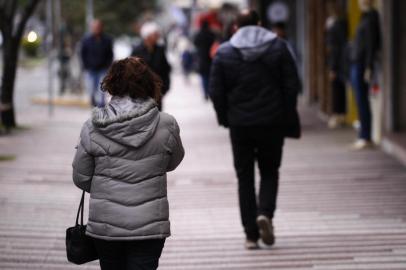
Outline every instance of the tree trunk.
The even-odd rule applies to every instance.
[[[1,113],[1,119],[3,124],[7,129],[16,127],[16,123],[13,98],[14,96],[14,88],[17,69],[19,42],[15,42],[12,38],[6,38],[5,36],[4,40],[3,63],[2,86],[0,99],[1,105],[0,109]]]
[[[3,67],[1,83],[0,106],[0,116],[2,124],[8,129],[16,127],[14,104],[13,100],[14,92],[14,88],[17,69],[18,55],[22,36],[27,22],[34,11],[37,5],[40,0],[32,0],[28,2],[22,10],[21,17],[18,24],[15,24],[15,19],[17,7],[18,5],[17,0],[8,0],[4,1],[0,1],[0,28],[3,38]]]

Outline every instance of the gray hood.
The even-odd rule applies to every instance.
[[[128,97],[113,97],[109,104],[103,108],[95,108],[92,112],[92,123],[97,130],[106,137],[121,144],[136,147],[141,146],[153,136],[159,121],[159,112],[153,99],[132,99]]]
[[[244,61],[253,61],[259,58],[269,47],[272,41],[277,37],[276,34],[262,27],[258,26],[246,26],[239,29],[232,37],[230,41],[231,45],[239,50],[242,54]]]

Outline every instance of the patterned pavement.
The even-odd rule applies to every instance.
[[[257,251],[247,251],[243,249],[244,238],[241,228],[237,203],[237,191],[227,130],[217,126],[211,105],[202,100],[197,78],[193,78],[188,86],[176,74],[172,91],[167,98],[165,109],[178,119],[186,151],[185,160],[177,170],[168,176],[168,186],[171,209],[172,237],[168,239],[160,265],[161,270],[204,269],[353,270],[406,270],[406,168],[377,149],[353,153],[348,147],[354,135],[352,130],[330,131],[322,126],[310,109],[302,110],[304,137],[299,141],[287,140],[281,176],[279,206],[275,219],[277,241],[274,247]],[[0,162],[0,269],[99,269],[96,262],[82,266],[76,266],[66,262],[64,246],[64,230],[73,223],[80,193],[71,182],[71,163],[81,124],[90,115],[86,109],[57,108],[53,119],[47,119],[45,108],[26,104],[20,108],[19,121],[29,127],[11,136],[0,137],[0,154],[16,154],[16,161]],[[24,75],[29,79],[40,77],[40,73],[33,72]]]

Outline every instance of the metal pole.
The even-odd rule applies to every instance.
[[[65,77],[63,58],[65,46],[64,41],[63,24],[61,8],[61,0],[54,0],[54,13],[55,21],[54,19],[55,29],[56,29],[55,34],[56,34],[54,38],[56,40],[55,45],[57,49],[55,53],[58,65],[58,76],[59,90],[58,92],[59,96],[63,95],[65,91]]]
[[[55,16],[55,20],[56,30],[57,28],[58,32],[61,27],[62,14],[61,13],[61,0],[55,0],[54,12]]]
[[[88,32],[90,31],[90,27],[91,23],[94,19],[94,15],[93,0],[87,0],[86,9],[86,28],[88,31]]]
[[[46,46],[47,44],[48,64],[48,108],[49,116],[53,116],[54,109],[53,104],[53,74],[52,69],[53,55],[52,57],[53,49],[52,51],[53,43],[53,21],[52,0],[47,0],[46,11],[46,17],[47,35],[47,39]]]

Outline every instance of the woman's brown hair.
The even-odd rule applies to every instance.
[[[111,66],[101,84],[101,89],[113,96],[118,96],[122,97],[127,95],[134,99],[138,98],[145,99],[149,97],[154,99],[157,102],[159,102],[161,95],[162,80],[153,72],[141,58],[135,57],[129,57],[124,59],[116,61]]]

